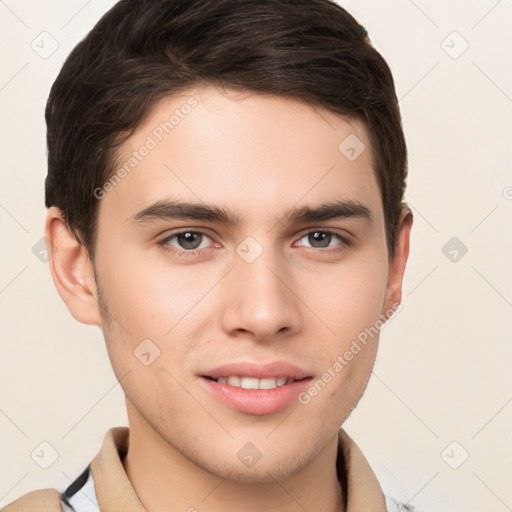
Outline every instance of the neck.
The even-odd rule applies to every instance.
[[[163,510],[171,512],[200,512],[206,509],[210,512],[225,511],[228,503],[230,509],[240,512],[254,512],[263,510],[286,512],[304,512],[304,510],[313,510],[321,512],[345,512],[342,497],[342,491],[336,468],[338,441],[337,435],[331,439],[317,457],[293,476],[284,480],[269,479],[270,481],[248,482],[223,478],[201,467],[180,452],[170,443],[163,439],[139,414],[129,414],[130,424],[130,431],[128,452],[123,460],[124,469],[139,499],[147,512],[157,512]]]

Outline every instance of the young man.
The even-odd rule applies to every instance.
[[[77,321],[102,327],[113,369],[125,393],[129,426],[109,429],[97,455],[67,490],[35,490],[4,508],[6,512],[37,510],[127,512],[255,510],[345,512],[399,510],[382,489],[360,450],[341,427],[364,393],[376,356],[379,329],[400,306],[402,281],[408,255],[412,214],[403,201],[406,176],[406,149],[392,76],[386,63],[369,42],[365,31],[343,8],[328,0],[123,0],[114,6],[71,53],[51,90],[46,112],[48,131],[47,228],[51,272],[58,291]]]

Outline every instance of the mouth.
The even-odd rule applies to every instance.
[[[259,379],[254,377],[242,376],[231,376],[214,378],[209,376],[202,376],[205,378],[221,384],[227,384],[231,386],[248,390],[257,390],[255,389],[266,390],[273,389],[287,385],[307,379],[308,377],[301,379],[296,379],[284,376],[275,378],[263,378]]]
[[[227,364],[199,374],[201,384],[209,395],[224,405],[240,412],[257,415],[271,414],[291,406],[297,398],[298,394],[308,386],[313,377],[305,371],[296,366],[281,361],[262,365],[246,363]]]

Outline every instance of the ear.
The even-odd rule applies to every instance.
[[[82,323],[101,326],[101,318],[97,298],[97,292],[93,265],[85,248],[78,243],[63,217],[59,208],[51,207],[48,212],[45,227],[45,235],[47,240],[48,260],[53,280],[59,294],[66,304],[73,317]]]
[[[404,208],[401,213],[397,233],[397,237],[393,256],[390,262],[388,276],[388,281],[386,291],[386,296],[382,313],[385,315],[386,319],[393,314],[401,302],[402,298],[402,287],[403,277],[409,253],[410,233],[412,227],[413,219],[412,211],[408,208]]]

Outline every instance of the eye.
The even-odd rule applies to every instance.
[[[189,229],[174,233],[157,242],[158,245],[165,251],[171,252],[179,257],[189,257],[202,255],[204,249],[212,245],[207,242],[213,242],[209,236],[202,232]],[[327,230],[313,230],[304,234],[299,241],[300,246],[310,247],[313,249],[318,249],[323,253],[341,252],[347,249],[350,244],[349,239],[333,231]]]
[[[175,233],[174,233],[159,241],[158,245],[162,246],[165,250],[171,251],[180,254],[201,252],[199,250],[209,246],[206,242],[208,240],[212,241],[206,234],[198,231],[187,230]]]
[[[307,245],[302,242],[299,244],[308,247],[308,246],[317,249],[329,249],[328,253],[331,250],[344,250],[349,244],[348,239],[335,232],[327,230],[315,230],[304,234],[300,240],[307,239]],[[330,243],[337,240],[342,243],[332,245]]]

